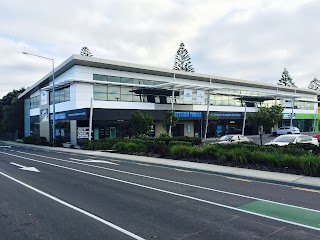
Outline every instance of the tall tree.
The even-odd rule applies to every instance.
[[[147,113],[148,114],[144,114],[139,111],[134,111],[136,112],[132,112],[131,117],[129,121],[130,125],[130,131],[134,136],[142,134],[148,134],[151,130],[154,123],[154,119],[152,115]]]
[[[282,120],[283,116],[283,107],[280,105],[274,105],[270,107],[260,107],[258,112],[252,113],[248,113],[247,118],[247,124],[251,126],[257,128],[262,125],[263,125],[263,129],[268,130],[275,126],[278,121]]]
[[[190,72],[194,72],[194,69],[191,63],[191,58],[186,48],[185,47],[184,43],[181,43],[179,48],[177,51],[173,68],[175,70],[185,71]]]
[[[88,48],[85,46],[84,48],[83,46],[80,52],[80,55],[85,56],[92,57],[93,56]]]
[[[296,87],[296,86],[293,81],[293,80],[289,74],[288,70],[285,67],[282,73],[282,76],[278,83],[278,85],[280,85],[292,87]]]
[[[315,77],[310,83],[308,87],[309,89],[316,90],[320,90],[320,81]]]
[[[178,122],[178,117],[175,116],[173,111],[167,111],[163,117],[162,120],[162,126],[167,130],[169,135],[172,135],[172,128],[174,128],[175,127],[177,122]]]
[[[26,89],[22,88],[19,90],[14,90],[10,92],[0,100],[0,135],[4,136],[8,133],[13,133],[18,132],[20,136],[19,137],[23,135],[24,131],[24,103],[22,99],[18,99],[18,97],[21,93],[25,91],[25,90]]]

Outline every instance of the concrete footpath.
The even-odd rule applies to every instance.
[[[168,159],[131,155],[121,154],[103,151],[95,151],[57,147],[53,148],[53,147],[33,145],[6,141],[0,141],[0,147],[6,145],[6,146],[11,145],[21,146],[65,152],[72,153],[82,154],[107,158],[138,162],[142,163],[146,163],[154,165],[179,169],[190,170],[206,173],[247,179],[285,185],[289,185],[289,186],[310,188],[320,190],[320,177],[311,177],[307,176],[264,171],[232,167],[201,163],[183,161]]]

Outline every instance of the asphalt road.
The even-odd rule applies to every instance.
[[[73,154],[52,150],[45,150],[14,146],[8,148],[0,145],[0,239],[87,239],[182,239],[186,240],[199,239],[320,239],[320,191],[309,189],[303,189],[260,182],[168,168],[128,161],[118,161],[81,154]]]

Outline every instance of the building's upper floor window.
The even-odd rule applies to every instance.
[[[30,100],[30,109],[37,108],[39,107],[40,103],[40,96],[38,95],[39,96],[31,97]]]
[[[56,104],[59,103],[63,102],[70,101],[70,86],[67,87],[62,89],[55,90],[55,102]],[[50,104],[53,104],[53,95],[51,91],[50,94]]]

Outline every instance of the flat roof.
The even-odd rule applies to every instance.
[[[163,68],[149,66],[129,63],[109,60],[100,58],[82,56],[80,55],[72,55],[62,63],[54,69],[55,77],[57,77],[75,65],[93,67],[138,73],[161,76],[169,77],[173,77],[175,73],[175,78],[180,78],[185,79],[201,81],[207,82],[209,87],[210,79],[212,84],[216,83],[227,84],[239,86],[255,87],[265,89],[288,91],[293,92],[295,89],[297,93],[301,93],[312,94],[317,95],[318,92],[313,90],[307,89],[303,89],[295,88],[272,84],[268,84],[264,83],[251,81],[232,78],[211,75],[189,72],[175,70]],[[27,95],[29,95],[42,88],[46,86],[52,79],[52,72],[50,72],[30,87],[25,90],[18,98],[22,98]]]

